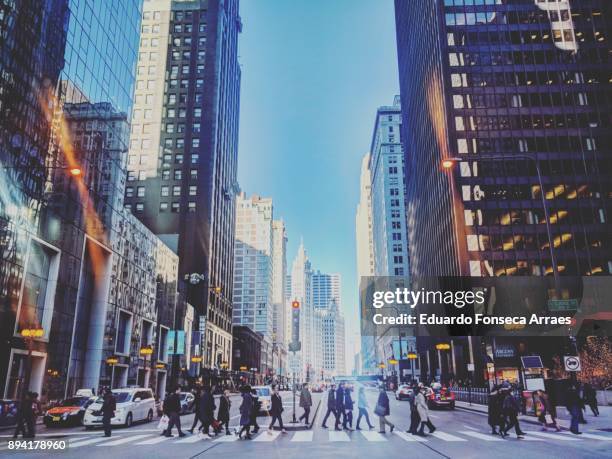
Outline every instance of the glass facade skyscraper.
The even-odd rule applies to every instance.
[[[612,104],[610,89],[611,73],[609,46],[611,27],[607,2],[598,0],[572,1],[550,0],[478,0],[410,1],[396,0],[396,23],[405,148],[410,259],[412,275],[461,275],[478,276],[524,275],[553,275],[553,258],[560,275],[612,274],[612,229],[610,222],[612,207],[612,175],[610,123]],[[454,157],[461,159],[451,171],[442,171],[441,160]],[[550,237],[547,232],[542,192],[549,212]],[[537,166],[541,169],[542,179],[537,178]]]

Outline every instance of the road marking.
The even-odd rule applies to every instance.
[[[238,436],[236,435],[231,435],[227,436],[226,434],[226,436],[213,440],[213,442],[233,442],[238,440]]]
[[[573,438],[557,434],[541,432],[531,431],[527,431],[526,433],[530,435],[540,436],[540,437],[559,440],[564,441],[579,441],[579,439],[577,438]]]
[[[399,431],[394,431],[393,433],[401,438],[406,441],[411,442],[428,442],[425,438],[418,436]]]
[[[487,441],[498,441],[496,442],[504,441],[500,438],[494,437],[490,435],[483,434],[475,431],[459,431],[459,433],[476,438]]]
[[[257,436],[253,441],[256,442],[271,442],[275,440],[278,436],[281,433],[278,431],[267,431],[269,432],[262,433]]]
[[[312,442],[314,433],[313,431],[296,431],[293,436],[291,440],[293,442]]]
[[[112,437],[108,437],[100,436],[101,437],[92,438],[74,443],[69,443],[69,448],[78,448],[78,447],[92,444],[107,440]]]
[[[203,441],[211,439],[202,435],[193,435],[186,438],[181,439],[175,442],[176,443],[194,443],[198,441]]]
[[[361,433],[368,441],[373,442],[386,442],[387,440],[383,435],[383,434],[377,432],[371,431],[361,431]]]
[[[329,434],[329,441],[332,442],[349,442],[350,440],[349,436],[344,432],[342,431],[330,431]]]
[[[136,443],[136,445],[148,445],[160,443],[168,440],[172,437],[161,436],[160,434],[160,436],[149,439]]]
[[[436,432],[431,433],[431,435],[444,441],[454,442],[463,441],[467,441],[467,440],[447,433],[438,431],[434,431]]]
[[[141,434],[143,435],[139,435],[124,437],[117,440],[112,441],[105,443],[99,444],[97,445],[98,447],[115,446],[123,444],[145,438],[150,436],[150,434]]]
[[[605,436],[592,434],[583,432],[581,436],[576,436],[576,439],[583,438],[587,438],[596,440],[607,441],[612,441],[612,436]],[[572,436],[576,435],[568,431],[563,431],[562,434]]]

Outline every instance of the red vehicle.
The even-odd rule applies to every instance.
[[[444,387],[438,383],[432,385],[427,398],[428,407],[431,409],[435,407],[447,407],[454,411],[455,405],[455,395],[450,388]]]

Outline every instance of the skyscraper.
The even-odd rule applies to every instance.
[[[405,149],[407,215],[411,271],[415,275],[453,275],[488,276],[515,275],[591,275],[612,273],[610,213],[612,209],[612,163],[606,159],[610,154],[609,46],[611,23],[605,19],[607,1],[527,1],[417,0],[408,2],[395,0],[398,55]],[[441,169],[442,159],[459,157],[446,172]],[[548,212],[549,234],[544,210]]]
[[[345,321],[343,316],[336,301],[332,298],[327,308],[316,311],[321,315],[320,321],[321,331],[321,370],[322,380],[329,379],[335,376],[343,375],[346,373],[345,330]]]
[[[287,246],[287,236],[284,221],[282,220],[273,220],[272,225],[272,258],[273,280],[272,305],[273,305],[273,331],[274,351],[277,361],[274,367],[278,375],[286,375],[287,359],[286,332],[286,320],[287,316],[286,307],[285,293],[287,270],[286,250]]]
[[[338,307],[341,307],[341,277],[339,273],[323,273],[318,270],[312,273],[312,291],[313,307],[316,309],[324,309],[329,307],[331,302],[334,301]]]
[[[274,320],[273,291],[274,280],[273,263],[273,206],[271,198],[263,198],[255,195],[248,199],[245,193],[240,193],[237,198],[236,209],[236,238],[234,250],[233,317],[233,324],[249,327],[254,331],[262,334],[263,338],[261,357],[262,361],[258,368],[262,371],[272,368],[272,358],[271,354],[274,330],[273,325]]]
[[[126,203],[138,218],[180,255],[180,277],[191,280],[185,287],[188,300],[195,307],[200,329],[205,328],[203,367],[229,363],[231,343],[233,255],[237,158],[240,70],[237,57],[238,35],[242,27],[238,9],[238,0],[149,0],[144,6],[128,170],[128,185],[126,189]]]

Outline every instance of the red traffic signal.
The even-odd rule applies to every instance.
[[[297,309],[299,309],[300,305],[299,301],[295,300],[292,303],[292,308]]]

